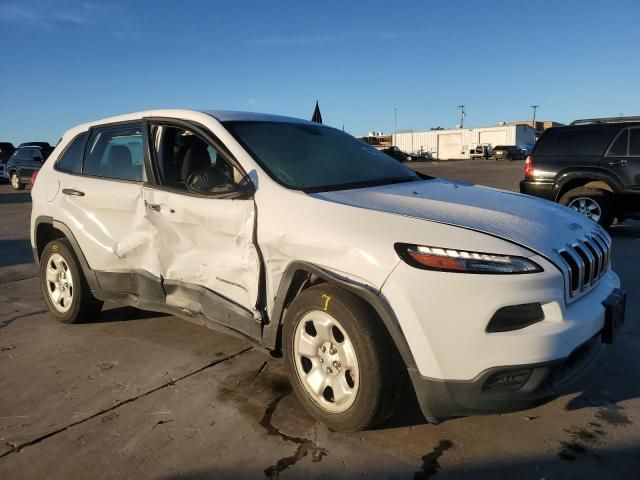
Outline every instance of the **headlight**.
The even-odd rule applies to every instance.
[[[434,247],[414,245],[402,243],[395,243],[395,250],[402,259],[411,266],[422,269],[463,273],[486,274],[515,274],[534,273],[544,271],[539,265],[525,257],[503,255]]]

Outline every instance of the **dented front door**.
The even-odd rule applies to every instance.
[[[155,245],[157,249],[158,261],[165,286],[172,286],[180,288],[164,288],[167,293],[166,300],[168,304],[191,310],[214,309],[215,302],[206,304],[202,300],[202,296],[219,297],[241,307],[257,319],[256,302],[258,294],[259,270],[259,258],[253,242],[254,216],[254,205],[252,200],[233,200],[202,197],[150,187],[144,187],[145,216],[156,229]],[[222,312],[201,311],[207,316],[214,318]]]

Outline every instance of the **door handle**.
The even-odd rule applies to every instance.
[[[156,212],[161,213],[162,213],[162,208],[160,204],[156,204],[150,203],[145,200],[144,202],[145,206],[146,207]],[[176,211],[172,208],[169,208],[165,210],[165,214],[167,210],[169,213],[173,213]]]
[[[161,211],[161,206],[158,204],[154,204],[146,202],[145,201],[145,205],[150,209],[154,211],[159,212]]]
[[[618,160],[609,162],[609,165],[612,166],[626,166],[627,164],[627,160],[625,159],[620,159],[622,160]]]
[[[85,195],[85,193],[81,191],[74,189],[65,188],[62,191],[63,194],[73,196],[77,196],[81,197]]]

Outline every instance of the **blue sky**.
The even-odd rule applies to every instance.
[[[0,141],[50,140],[55,143],[63,131],[78,123],[117,114],[156,107],[179,107],[237,109],[310,117],[318,98],[325,122],[354,134],[393,130],[396,107],[398,129],[425,129],[436,126],[452,127],[459,121],[458,104],[466,104],[465,126],[479,126],[531,118],[530,104],[539,104],[538,118],[566,122],[580,117],[640,114],[640,27],[640,1],[578,1],[363,1],[140,1],[0,0]]]

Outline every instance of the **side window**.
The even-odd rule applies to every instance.
[[[612,140],[616,132],[612,129],[605,126],[596,126],[594,127],[561,127],[549,130],[544,133],[538,141],[535,150],[536,154],[547,155],[602,155]]]
[[[150,136],[159,170],[161,185],[194,193],[210,194],[225,193],[219,189],[229,188],[241,179],[240,173],[230,165],[216,149],[195,133],[183,128],[164,125],[156,125],[152,127]]]
[[[79,171],[80,161],[82,157],[84,144],[88,134],[86,133],[82,133],[73,139],[57,163],[56,168],[61,171],[68,172],[75,172]]]
[[[629,135],[629,130],[625,129],[620,133],[611,146],[608,151],[607,156],[626,156],[627,154],[628,139]]]
[[[142,127],[141,123],[133,123],[124,125],[101,127],[93,129],[88,141],[83,164],[82,173],[86,175],[133,181],[143,181],[143,150]]]
[[[640,156],[640,128],[634,128],[630,130],[629,153],[630,156]]]

